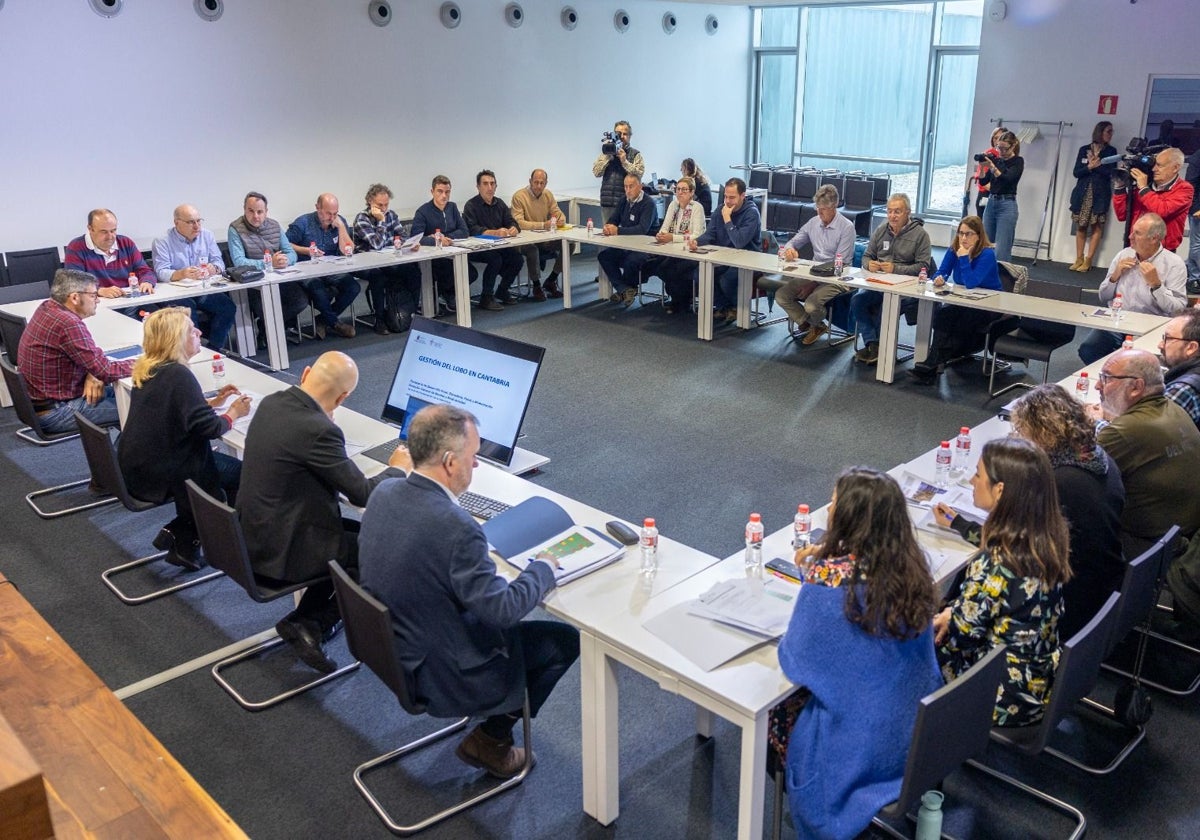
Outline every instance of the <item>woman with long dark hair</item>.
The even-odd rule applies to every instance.
[[[1114,125],[1108,121],[1099,121],[1093,129],[1091,143],[1081,147],[1076,156],[1073,174],[1077,181],[1070,197],[1070,210],[1076,229],[1076,243],[1077,257],[1069,270],[1084,272],[1090,270],[1098,249],[1112,199],[1111,176],[1117,167],[1116,163],[1102,164],[1100,160],[1117,155],[1117,149],[1111,145]]]
[[[711,217],[713,206],[713,199],[710,180],[694,159],[689,157],[684,159],[681,163],[681,176],[694,179],[695,199],[703,209],[706,218]]]
[[[995,146],[999,156],[986,156],[982,162],[984,169],[979,182],[989,186],[988,200],[985,207],[983,221],[988,237],[995,245],[998,260],[1010,261],[1019,213],[1017,203],[1017,186],[1023,174],[1024,161],[1020,154],[1020,142],[1011,131],[1005,131],[996,139]]]
[[[838,477],[830,506],[825,542],[798,555],[798,560],[815,558],[799,594],[787,632],[780,641],[778,656],[785,675],[803,688],[772,712],[770,738],[777,758],[786,762],[786,775],[792,815],[801,837],[853,838],[868,826],[874,813],[898,796],[919,699],[942,685],[934,652],[931,620],[936,608],[935,591],[925,557],[918,544],[903,495],[894,478],[872,469],[855,466]]]
[[[997,697],[993,720],[1000,726],[1024,726],[1040,721],[1050,694],[1059,653],[1058,622],[1063,609],[1063,586],[1071,577],[1068,528],[1061,512],[1050,461],[1046,454],[1029,441],[1006,437],[985,443],[972,480],[975,506],[989,513],[980,535],[980,551],[969,563],[957,595],[934,620],[941,669],[948,682],[963,674],[998,644],[1006,644],[1007,669]]]

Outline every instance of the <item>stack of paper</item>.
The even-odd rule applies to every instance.
[[[769,577],[764,579],[754,578],[734,578],[715,584],[697,598],[688,609],[690,614],[711,619],[768,638],[778,638],[786,630],[800,589],[799,585],[779,578]]]

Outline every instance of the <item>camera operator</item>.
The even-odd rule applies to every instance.
[[[1016,197],[1018,183],[1023,173],[1024,162],[1019,153],[1021,144],[1011,131],[1006,131],[996,139],[995,147],[1000,156],[975,155],[976,161],[984,165],[985,169],[979,180],[980,185],[989,185],[989,197],[984,211],[983,222],[988,239],[994,243],[997,261],[1010,261],[1018,217]]]
[[[600,195],[602,224],[610,218],[618,205],[624,197],[624,180],[627,174],[636,175],[640,182],[644,175],[645,166],[642,154],[636,149],[629,145],[632,134],[631,125],[626,121],[617,121],[614,126],[611,139],[606,135],[601,145],[601,152],[593,164],[593,175],[602,179]]]
[[[1185,160],[1182,152],[1176,148],[1168,148],[1150,157],[1153,163],[1151,176],[1135,162],[1131,167],[1126,159],[1120,166],[1128,168],[1119,171],[1113,182],[1113,207],[1117,220],[1124,222],[1127,214],[1128,196],[1123,173],[1127,173],[1136,189],[1133,199],[1132,220],[1134,225],[1144,213],[1154,213],[1161,217],[1167,228],[1162,245],[1173,253],[1182,242],[1185,222],[1193,202],[1193,186],[1178,175]]]
[[[1186,180],[1193,186],[1193,199],[1189,212],[1190,216],[1189,225],[1190,236],[1189,241],[1189,252],[1187,260],[1188,278],[1189,285],[1194,288],[1200,285],[1200,148],[1188,157],[1188,168],[1186,174]]]

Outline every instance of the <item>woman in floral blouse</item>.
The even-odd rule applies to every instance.
[[[936,643],[943,674],[949,682],[969,669],[997,644],[1006,644],[1007,673],[998,690],[994,719],[997,726],[1023,726],[1039,722],[1048,701],[1059,654],[1058,620],[1063,608],[1062,585],[1070,578],[1068,528],[1060,509],[1051,464],[1045,453],[1028,441],[1010,438],[990,441],[984,447],[972,481],[975,507],[990,512],[981,532],[981,551],[970,561],[957,596],[935,619]]]

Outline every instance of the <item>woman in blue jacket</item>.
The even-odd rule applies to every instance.
[[[895,800],[899,793],[919,700],[943,685],[934,653],[932,619],[937,604],[934,587],[898,484],[889,475],[858,466],[838,477],[829,509],[828,531],[824,543],[797,554],[816,558],[797,599],[788,630],[780,642],[778,657],[785,675],[803,689],[772,712],[771,740],[778,756],[785,751],[787,788],[793,820],[801,838],[853,838],[863,831],[880,808]]]
[[[983,344],[982,326],[997,316],[991,311],[947,305],[940,305],[933,319],[933,336],[927,358],[910,369],[910,375],[921,384],[934,384],[945,363],[979,349]],[[945,287],[947,275],[957,285],[967,289],[1003,290],[999,277],[996,253],[984,230],[983,222],[976,215],[961,219],[955,238],[942,260],[934,281],[935,288]]]

